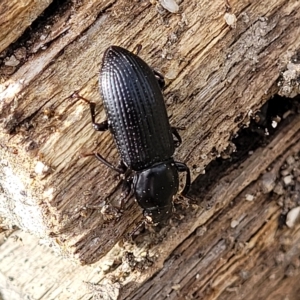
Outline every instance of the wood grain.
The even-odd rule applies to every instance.
[[[165,96],[172,124],[181,127],[187,127],[181,133],[184,142],[175,155],[176,159],[185,162],[192,167],[193,179],[203,172],[207,164],[223,152],[238,129],[247,124],[254,113],[269,98],[278,92],[277,80],[299,48],[300,38],[299,20],[300,16],[299,3],[295,1],[270,1],[266,4],[246,1],[230,1],[232,13],[237,17],[236,29],[229,27],[224,20],[225,8],[223,1],[185,1],[180,3],[180,14],[160,14],[154,5],[147,1],[104,1],[98,2],[85,0],[68,9],[56,19],[46,41],[34,45],[35,52],[11,75],[0,86],[0,105],[1,131],[0,135],[1,167],[0,182],[2,189],[0,207],[1,215],[24,230],[49,240],[63,254],[83,264],[92,264],[104,256],[101,262],[110,261],[109,251],[129,252],[133,251],[129,243],[122,244],[122,237],[132,230],[141,217],[141,210],[132,200],[128,203],[124,213],[118,222],[108,220],[109,216],[100,211],[106,204],[113,205],[118,201],[120,189],[114,174],[92,158],[79,158],[80,152],[89,152],[96,149],[110,161],[117,163],[118,157],[110,135],[94,133],[91,126],[88,107],[79,101],[73,101],[67,98],[77,89],[83,97],[97,101],[98,107],[97,120],[105,119],[97,85],[97,78],[103,52],[110,44],[116,44],[132,50],[139,44],[143,46],[140,56],[152,66],[165,74],[168,81]],[[205,223],[218,224],[216,216],[225,212],[229,204],[279,156],[298,139],[299,120],[295,120],[292,128],[283,129],[281,139],[274,146],[277,150],[266,148],[248,160],[246,172],[235,173],[212,189],[211,210],[207,211],[199,206],[175,228],[166,228],[155,238],[142,243],[142,249],[155,255],[155,264],[144,273],[131,274],[123,280],[129,289],[123,295],[130,295],[131,291],[162,268],[167,258],[184,241],[189,240],[198,227]],[[185,295],[190,295],[192,290],[209,296],[208,285],[200,285],[192,277],[187,279],[183,286],[192,286],[190,290],[179,289]],[[209,245],[217,255],[229,251],[223,239]],[[275,220],[280,211],[275,205],[265,206],[269,213],[261,216]],[[177,295],[171,285],[166,285],[159,293]],[[218,277],[221,283],[215,292],[217,296],[224,292],[226,284]],[[262,232],[273,232],[276,226],[273,221],[265,230],[262,224]],[[195,269],[204,270],[205,266],[214,266],[211,259]],[[262,164],[257,164],[258,157],[264,157]],[[187,252],[185,259],[196,254]]]
[[[2,0],[0,8],[0,52],[7,48],[11,43],[15,42],[32,23],[45,9],[53,0],[30,1],[26,0],[19,1],[13,0],[12,1]]]
[[[280,196],[274,193],[263,193],[261,186],[263,175],[257,175],[265,172],[274,173],[279,181],[281,168],[286,164],[287,158],[294,155],[299,157],[300,149],[300,117],[296,114],[290,121],[283,124],[267,147],[259,148],[242,163],[234,168],[232,172],[227,172],[204,193],[199,195],[198,205],[193,205],[182,212],[184,217],[181,221],[172,220],[174,225],[159,233],[148,234],[135,245],[127,242],[118,245],[107,255],[91,266],[77,266],[62,256],[57,257],[48,245],[41,246],[37,239],[22,232],[15,232],[0,247],[0,289],[2,294],[16,295],[16,299],[31,297],[65,299],[85,299],[107,297],[111,299],[184,299],[285,299],[298,299],[299,259],[300,224],[290,230],[280,222],[282,209],[278,204]],[[253,195],[253,201],[247,201],[247,194]]]

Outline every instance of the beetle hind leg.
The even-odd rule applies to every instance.
[[[165,82],[164,77],[161,73],[153,69],[153,72],[161,89],[162,90],[163,90],[165,86]]]
[[[180,146],[182,142],[182,140],[180,134],[178,132],[178,128],[174,127],[171,127],[172,134],[177,138],[175,139],[173,139],[175,147],[176,148]]]
[[[78,92],[74,92],[71,97],[74,98],[76,98],[84,101],[89,104],[91,117],[92,121],[93,127],[96,131],[104,131],[108,130],[109,126],[108,125],[108,121],[106,120],[100,123],[96,123],[95,120],[96,112],[95,114],[96,103],[89,100],[79,95]]]

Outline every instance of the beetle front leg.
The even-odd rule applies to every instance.
[[[132,179],[133,181],[131,174],[126,180],[125,178],[122,185],[122,189],[121,198],[119,200],[120,206],[119,204],[120,210],[123,210],[126,202],[130,198],[133,193],[132,188]]]
[[[132,177],[130,174],[129,177],[127,179],[123,180],[122,186],[122,190],[121,197],[118,201],[118,207],[114,207],[110,209],[113,211],[114,211],[115,215],[118,216],[115,220],[117,222],[118,222],[123,213],[124,207],[126,203],[133,193],[132,192]]]
[[[178,172],[186,172],[186,181],[185,186],[182,192],[181,193],[182,196],[186,196],[186,195],[188,192],[191,184],[191,180],[190,171],[186,164],[179,162],[175,162],[175,164],[177,168]]]
[[[148,223],[147,222],[146,218],[143,218],[142,220],[138,222],[138,223],[133,230],[128,233],[125,239],[128,241],[132,240],[134,235],[144,226]]]

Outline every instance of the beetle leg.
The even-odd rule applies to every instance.
[[[191,182],[190,170],[189,169],[186,165],[186,164],[179,162],[175,162],[175,164],[177,168],[178,172],[186,172],[186,181],[185,186],[182,192],[181,193],[182,196],[186,196],[189,190]]]
[[[80,155],[84,157],[90,156],[94,156],[101,162],[108,167],[117,172],[120,174],[124,174],[124,170],[117,167],[116,167],[109,162],[98,153],[96,152],[92,152],[94,153],[85,153]]]
[[[179,128],[173,127],[171,127],[172,134],[176,137],[176,141],[174,138],[174,144],[176,148],[179,147],[182,142],[181,136],[179,134],[177,130]]]
[[[139,54],[142,49],[142,45],[141,44],[137,44],[132,52],[136,55],[140,55]]]
[[[104,131],[108,130],[109,126],[108,128],[108,120],[106,120],[100,123],[97,123],[93,122],[93,126],[94,130],[99,131]]]
[[[106,120],[100,123],[96,123],[95,120],[95,109],[96,103],[92,102],[85,98],[79,95],[78,92],[74,92],[72,96],[72,98],[77,98],[82,100],[89,104],[90,108],[91,117],[93,126],[96,131],[104,131],[108,130],[108,120]],[[108,167],[121,174],[125,173],[126,169],[124,172],[123,168],[116,167],[114,166],[110,163],[98,153],[94,152],[95,153],[81,154],[83,156],[94,156],[105,165]]]
[[[126,238],[126,239],[130,241],[131,240],[133,239],[133,235],[135,235],[147,222],[147,221],[145,218],[143,219],[139,222],[138,223],[134,229],[130,232],[128,234]]]
[[[122,188],[122,192],[120,200],[119,199],[120,205],[120,210],[123,210],[125,204],[130,197],[131,197],[132,193],[132,181],[133,179],[131,175],[128,178],[123,181]]]
[[[159,72],[153,69],[153,74],[154,72],[155,78],[156,78],[161,89],[162,90],[164,89],[165,85],[165,81],[163,75]]]
[[[95,111],[96,103],[94,102],[92,102],[85,98],[79,95],[78,92],[74,92],[72,95],[72,98],[77,98],[82,100],[89,104],[90,108],[91,117],[93,126],[96,131],[104,131],[108,130],[108,121],[106,120],[100,123],[96,123],[95,120]]]
[[[128,169],[128,168],[122,160],[121,159],[117,167],[118,169],[123,170],[124,175]]]

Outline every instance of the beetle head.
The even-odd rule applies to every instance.
[[[159,223],[166,220],[171,216],[173,209],[173,196],[177,193],[179,184],[178,173],[177,169],[173,161],[170,162],[157,164],[146,170],[136,173],[133,180],[133,186],[136,200],[144,210],[144,215],[149,223]]]

